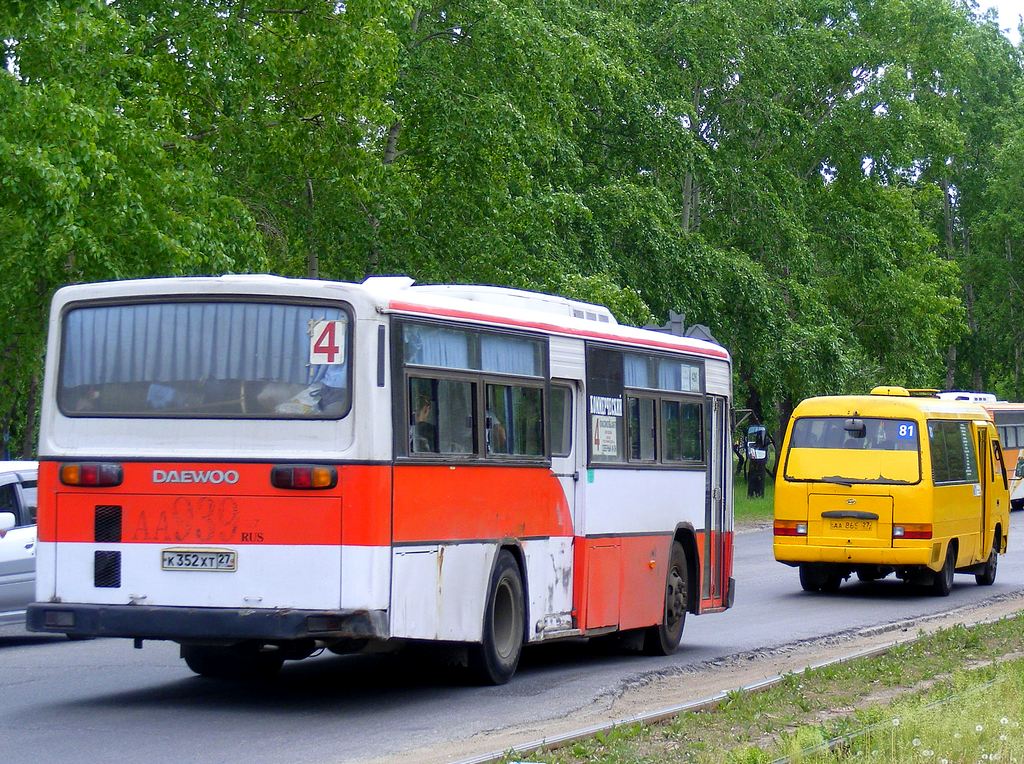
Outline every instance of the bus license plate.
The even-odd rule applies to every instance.
[[[234,550],[218,549],[164,549],[161,553],[161,566],[163,570],[172,570],[234,572],[237,567],[237,554]]]
[[[830,530],[837,531],[869,531],[873,529],[873,521],[869,520],[858,520],[845,519],[841,520],[829,520],[829,526]]]

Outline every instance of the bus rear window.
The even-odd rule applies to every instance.
[[[853,420],[845,418],[800,418],[794,422],[790,448],[817,448],[838,449],[900,451],[918,451],[918,437],[917,424],[913,421],[866,418]]]
[[[350,409],[350,324],[347,312],[334,306],[231,302],[166,302],[74,308],[64,315],[57,402],[65,415],[94,417],[316,419],[335,419],[344,416]]]
[[[911,420],[871,418],[819,417],[803,417],[793,422],[785,469],[785,479],[844,483],[914,484],[921,480],[918,424]]]

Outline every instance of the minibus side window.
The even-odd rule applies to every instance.
[[[1007,473],[1000,444],[998,440],[992,440],[992,448],[994,460],[1002,479],[1004,489],[1008,489]]]
[[[978,478],[977,464],[969,427],[967,422],[933,420],[928,422],[929,439],[931,447],[933,480],[935,484],[977,482]]]

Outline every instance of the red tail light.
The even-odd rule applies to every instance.
[[[123,481],[123,470],[122,465],[115,463],[86,462],[82,463],[65,463],[60,466],[60,480],[64,485],[86,487],[108,487],[120,485]]]
[[[915,524],[907,523],[896,525],[894,524],[892,531],[892,537],[895,539],[932,539],[932,525],[921,523]]]
[[[807,521],[774,520],[774,536],[807,536]]]
[[[337,471],[333,466],[315,465],[277,465],[272,468],[271,475],[271,484],[277,488],[306,490],[329,489],[337,486]]]

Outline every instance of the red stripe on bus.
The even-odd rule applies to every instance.
[[[541,330],[557,334],[606,340],[650,347],[687,351],[701,356],[728,359],[728,353],[723,349],[707,348],[682,340],[663,340],[584,329],[537,321],[529,321],[462,310],[435,307],[400,301],[391,301],[388,306],[390,310],[484,322],[491,324]]]
[[[45,462],[40,465],[38,531],[40,541],[97,543],[97,513],[110,512],[100,507],[120,507],[120,543],[353,545],[386,547],[391,542],[390,511],[391,465],[339,465],[339,479],[336,488],[322,491],[279,490],[270,485],[270,464],[124,462],[124,484],[111,488],[75,488],[59,485],[58,462]],[[213,470],[238,472],[236,484],[153,483],[153,472],[206,473]]]
[[[559,536],[571,536],[573,532],[568,504],[560,482],[547,467],[476,466],[443,464],[439,465],[395,465],[394,472],[393,539],[397,543]]]

